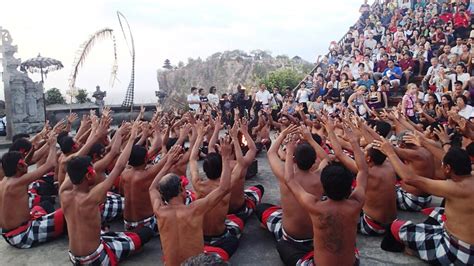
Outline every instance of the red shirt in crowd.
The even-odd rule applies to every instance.
[[[409,59],[402,59],[399,61],[399,65],[402,69],[404,71],[408,69],[410,66],[412,69],[412,71],[415,65],[414,60],[411,58],[407,58]]]
[[[453,14],[451,13],[445,13],[439,16],[441,20],[442,19],[445,23],[447,23],[453,19]]]
[[[469,25],[469,19],[467,14],[465,13],[462,14],[458,12],[456,13],[455,13],[453,18],[454,28],[465,27],[467,28]]]

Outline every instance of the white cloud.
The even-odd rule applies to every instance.
[[[275,54],[298,55],[310,61],[314,60],[318,54],[324,54],[330,41],[339,39],[355,21],[358,16],[358,8],[362,1],[358,0],[307,1],[303,0],[281,1],[220,1],[216,0],[194,1],[177,0],[171,1],[140,0],[134,1],[102,0],[62,1],[58,0],[46,1],[29,1],[10,1],[3,3],[0,12],[0,25],[9,30],[19,49],[17,56],[24,60],[39,54],[61,60],[66,68],[49,74],[45,84],[45,88],[58,87],[64,91],[67,87],[72,63],[79,46],[94,32],[105,27],[113,27],[117,39],[119,56],[119,70],[118,77],[121,82],[116,84],[114,88],[108,88],[112,59],[112,42],[107,40],[99,42],[90,54],[78,77],[76,85],[88,89],[91,93],[97,84],[108,90],[107,102],[120,103],[124,96],[130,77],[130,58],[116,16],[116,10],[120,10],[128,19],[134,35],[137,55],[135,85],[136,103],[155,101],[154,92],[157,87],[156,70],[162,66],[164,59],[169,58],[174,65],[190,57],[203,59],[216,52],[235,49],[248,50],[259,49],[270,50]],[[32,75],[35,80],[39,80],[39,75]]]

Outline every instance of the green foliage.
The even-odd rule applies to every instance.
[[[65,98],[63,96],[59,90],[60,89],[54,88],[50,88],[52,89],[47,90],[45,94],[45,103],[46,105],[59,104],[65,104],[66,102]]]
[[[268,73],[264,78],[259,80],[259,84],[264,83],[269,89],[277,86],[281,90],[287,87],[293,88],[297,86],[299,82],[303,79],[304,75],[293,69],[289,68],[283,68]]]
[[[88,98],[88,92],[84,89],[79,89],[77,95],[75,96],[77,103],[84,103],[91,102],[91,100],[92,99]]]

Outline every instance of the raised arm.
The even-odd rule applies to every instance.
[[[288,136],[289,140],[286,146],[285,172],[284,179],[285,183],[297,200],[304,208],[313,213],[319,211],[315,206],[315,204],[319,199],[312,194],[307,192],[294,178],[294,158],[293,158],[296,145],[298,140],[297,135],[293,134]]]
[[[318,158],[323,161],[326,160],[326,161],[330,161],[330,159],[328,155],[320,145],[313,139],[310,129],[306,126],[300,126],[299,131],[299,132],[305,141],[308,142],[315,151],[317,155]]]
[[[89,196],[89,200],[98,203],[103,202],[105,199],[107,191],[112,187],[114,183],[116,178],[122,173],[126,166],[129,159],[132,148],[139,129],[139,124],[136,120],[132,127],[131,131],[131,135],[126,145],[118,159],[113,169],[108,177],[102,182],[97,185],[90,191]]]
[[[163,204],[162,198],[159,189],[159,183],[164,176],[169,173],[169,171],[173,165],[175,163],[181,159],[182,147],[174,145],[170,150],[168,155],[170,155],[168,159],[164,165],[156,176],[151,185],[149,189],[149,193],[154,213],[158,216],[160,215],[160,208]]]
[[[112,162],[120,153],[120,149],[122,144],[123,138],[123,136],[127,134],[129,129],[130,129],[130,126],[122,125],[123,126],[119,129],[118,129],[116,133],[112,139],[112,145],[110,151],[100,160],[95,163],[94,164],[94,170],[98,173],[102,173],[106,171],[106,170]]]
[[[396,172],[404,182],[408,185],[413,186],[427,193],[435,196],[448,198],[453,197],[460,197],[460,193],[459,186],[456,186],[452,181],[448,180],[435,180],[417,175],[411,168],[406,166],[400,159],[397,155],[391,144],[384,139],[381,141],[374,141],[374,147],[384,153],[390,161]]]
[[[251,165],[255,158],[257,151],[257,149],[255,143],[249,133],[248,128],[248,122],[244,117],[240,122],[240,131],[243,135],[247,142],[248,150],[246,154],[243,158],[243,163],[244,161],[247,166]]]
[[[368,166],[366,162],[364,154],[361,149],[359,145],[359,140],[350,128],[346,128],[345,131],[346,135],[347,135],[352,146],[356,164],[358,171],[356,179],[357,185],[349,198],[355,200],[361,204],[363,204],[365,200],[365,193],[367,185],[368,173]]]
[[[198,165],[199,154],[200,150],[199,149],[203,140],[205,130],[204,125],[202,121],[198,121],[196,125],[197,137],[193,147],[191,147],[191,154],[189,159],[189,163],[191,176],[191,180],[193,187],[195,190],[199,190],[199,185],[200,179]]]
[[[291,125],[281,132],[274,142],[272,144],[270,148],[267,152],[267,158],[273,173],[278,179],[280,182],[284,182],[284,165],[278,155],[278,151],[283,141],[286,137],[288,134],[295,133],[298,129],[298,127],[294,125]]]
[[[56,148],[57,134],[53,132],[49,135],[48,141],[49,151],[47,159],[45,164],[44,164],[33,171],[26,174],[22,176],[20,180],[21,184],[26,185],[27,185],[40,178],[45,174],[56,166],[57,162],[56,152],[57,152]]]
[[[231,145],[231,141],[230,137],[221,138],[220,142],[222,161],[222,171],[219,186],[211,192],[205,197],[201,199],[194,201],[191,205],[195,206],[197,214],[202,214],[208,211],[213,208],[230,192],[231,188],[231,171],[229,163],[232,157],[231,155],[232,151]]]
[[[358,169],[356,164],[353,159],[348,156],[348,155],[344,153],[338,140],[334,132],[334,126],[332,120],[328,119],[328,120],[324,125],[328,134],[328,137],[335,155],[344,166],[348,168],[352,173],[357,173]]]
[[[208,152],[216,152],[215,146],[216,146],[219,134],[220,131],[223,127],[220,115],[218,115],[215,121],[215,125],[214,130],[208,145]]]

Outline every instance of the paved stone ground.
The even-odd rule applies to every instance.
[[[274,266],[283,265],[275,248],[275,241],[272,235],[260,227],[259,222],[255,216],[250,218],[245,228],[243,236],[240,243],[240,247],[231,259],[232,265],[270,265]],[[0,265],[69,265],[67,252],[68,248],[68,242],[66,236],[52,242],[27,250],[20,250],[9,246],[2,239],[0,242]],[[381,237],[370,237],[358,236],[357,245],[360,251],[362,265],[426,265],[423,262],[416,258],[403,254],[386,252],[380,249]],[[259,174],[254,178],[246,182],[248,185],[263,184],[265,188],[265,194],[263,198],[263,202],[279,204],[279,191],[278,184],[269,167],[265,154],[258,155],[259,165]],[[159,239],[155,238],[145,246],[142,252],[124,262],[123,265],[162,265],[161,257],[162,255]],[[402,219],[410,219],[418,222],[423,219],[421,214],[414,213],[400,212],[398,216]],[[120,231],[123,228],[120,222],[115,222],[112,226],[112,230]]]

